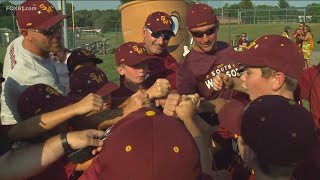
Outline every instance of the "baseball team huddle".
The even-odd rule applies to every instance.
[[[265,180],[315,180],[320,178],[320,153],[319,122],[320,118],[319,91],[314,84],[319,84],[320,80],[312,78],[319,72],[319,65],[308,69],[304,69],[304,58],[300,48],[291,40],[283,36],[270,34],[262,36],[253,41],[244,51],[237,51],[226,42],[218,41],[219,22],[211,7],[206,4],[197,3],[190,6],[187,12],[186,22],[187,28],[194,41],[193,47],[181,62],[177,62],[167,49],[170,38],[174,36],[174,23],[169,14],[160,11],[154,12],[148,16],[142,29],[143,42],[126,42],[115,50],[115,68],[119,75],[120,85],[109,81],[105,72],[98,67],[103,61],[86,49],[75,49],[70,52],[65,52],[61,39],[62,20],[68,17],[59,14],[51,3],[46,0],[26,0],[20,5],[26,7],[37,7],[37,11],[16,10],[16,18],[21,34],[8,46],[4,61],[1,98],[1,135],[6,142],[1,142],[1,149],[7,147],[0,159],[0,179],[63,179],[149,180],[246,180],[250,179]],[[66,81],[62,81],[55,62],[50,54],[63,51],[65,54],[62,64]],[[309,100],[311,112],[305,109],[301,104],[301,99]]]

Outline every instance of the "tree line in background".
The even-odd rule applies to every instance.
[[[102,32],[106,32],[110,30],[117,31],[121,26],[121,15],[119,11],[110,9],[106,10],[78,10],[74,9],[74,23],[75,27],[80,27],[97,28],[102,29]],[[273,9],[277,10],[285,8],[295,8],[289,4],[287,0],[278,0],[278,6],[260,5],[255,5],[249,0],[242,0],[237,4],[232,4],[226,3],[223,8],[214,8],[214,10],[217,14],[234,17],[238,17],[239,10],[252,9],[257,10],[256,15],[258,17],[267,17],[269,12],[267,10]],[[6,6],[14,6],[10,1],[4,1],[0,3],[0,28],[8,28],[12,30],[17,28],[12,26],[15,24],[13,17],[16,13],[14,11],[6,10]],[[312,21],[313,23],[320,22],[320,3],[314,3],[306,5],[306,14],[309,16],[313,16]],[[272,11],[272,18],[275,19],[279,18],[287,12],[283,11]],[[72,9],[71,3],[67,3],[67,14],[71,15]],[[240,16],[247,17],[251,17],[253,12],[243,12]],[[242,23],[250,23],[252,20],[249,18],[244,18]],[[189,5],[201,1],[199,0],[188,0]],[[295,14],[297,10],[288,10],[287,14]],[[68,20],[68,27],[72,26],[72,20],[70,17]],[[122,5],[132,0],[121,0]]]

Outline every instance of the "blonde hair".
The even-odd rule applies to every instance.
[[[287,90],[291,91],[295,91],[296,88],[298,84],[298,80],[293,78],[286,75],[285,74],[285,79],[284,83],[286,86]],[[277,71],[272,69],[268,67],[262,67],[264,68],[260,68],[262,72],[262,77],[267,78],[269,78],[274,75]]]

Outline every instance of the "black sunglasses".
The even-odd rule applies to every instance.
[[[157,39],[161,37],[164,39],[162,40],[168,40],[173,36],[170,34],[163,33],[157,32],[155,33],[153,32],[149,29],[148,30],[151,34],[151,36]]]
[[[45,36],[50,36],[54,34],[56,32],[61,30],[61,23],[59,23],[55,25],[48,29],[40,30],[32,30],[30,31],[38,32],[44,35]]]
[[[216,26],[214,27],[213,27],[204,32],[197,32],[199,31],[194,32],[190,31],[190,33],[191,33],[193,37],[200,38],[202,38],[204,35],[205,33],[208,37],[209,36],[215,33],[216,31],[217,33],[218,27]]]

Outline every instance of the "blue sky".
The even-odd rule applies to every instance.
[[[120,6],[120,1],[105,0],[94,1],[82,0],[74,0],[75,9],[77,10],[86,9],[90,10],[91,9],[116,9]],[[240,2],[240,0],[214,0],[204,1],[204,0],[201,2],[209,3],[210,6],[216,7],[220,7],[227,3],[231,4]],[[288,0],[289,4],[292,6],[299,7],[303,7],[307,5],[308,4],[315,3],[319,3],[319,0],[317,1],[310,0],[306,1],[300,0]],[[268,0],[260,1],[252,0],[253,4],[258,5],[264,4],[277,6],[278,0]],[[56,7],[58,7],[58,0],[48,0]],[[14,0],[10,2],[12,2],[15,4],[19,4],[23,1],[18,0]],[[71,2],[71,0],[67,0],[67,2]]]

